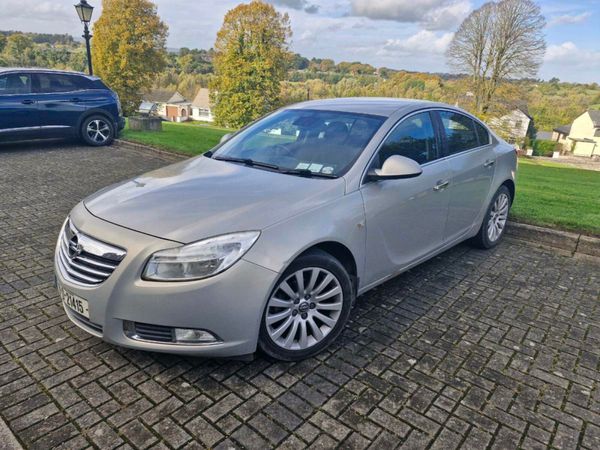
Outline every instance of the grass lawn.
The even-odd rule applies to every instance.
[[[517,179],[517,190],[516,197],[511,214],[512,219],[521,222],[565,230],[578,231],[589,234],[600,236],[600,172],[567,167],[556,163],[531,160],[520,158]]]
[[[182,123],[162,122],[163,132],[146,132],[132,131],[126,126],[125,130],[121,133],[120,138],[156,147],[167,150],[172,150],[193,155],[198,155],[203,153],[215,146],[219,141],[222,136],[231,131],[226,129],[200,123],[189,122],[187,123]]]

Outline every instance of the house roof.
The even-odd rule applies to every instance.
[[[590,116],[593,122],[594,127],[596,128],[600,127],[600,110],[589,110],[588,113]]]
[[[157,89],[144,93],[142,97],[146,101],[160,103],[165,103],[173,96],[174,92],[169,90],[163,89]]]
[[[197,93],[193,101],[192,102],[192,106],[204,109],[210,109],[210,93],[209,89],[205,88],[200,88]]]
[[[524,103],[516,105],[516,109],[520,111],[524,114],[530,119],[533,120],[532,116],[529,113],[527,104]]]
[[[176,91],[172,96],[166,103],[171,104],[185,103],[189,103],[189,102],[183,95]]]
[[[564,126],[560,126],[553,129],[553,131],[563,134],[568,135],[570,134],[571,126],[572,125],[562,125]]]
[[[142,98],[146,101],[157,103],[167,103],[172,104],[181,103],[185,103],[189,102],[178,92],[165,89],[155,89],[144,94]]]

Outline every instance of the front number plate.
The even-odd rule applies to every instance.
[[[89,319],[89,306],[88,302],[84,299],[73,294],[67,291],[63,288],[59,287],[60,296],[63,302],[67,307],[81,315]]]

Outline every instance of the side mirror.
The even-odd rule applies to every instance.
[[[373,180],[399,179],[412,178],[421,175],[422,171],[421,166],[415,161],[406,157],[398,155],[393,155],[388,157],[383,164],[381,169],[375,169],[368,172],[368,179]]]
[[[224,135],[221,138],[219,143],[221,144],[225,142],[231,138],[232,137],[232,133],[228,133]]]

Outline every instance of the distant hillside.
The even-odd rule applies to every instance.
[[[283,104],[318,98],[356,96],[385,96],[424,99],[456,104],[468,110],[472,108],[468,77],[459,74],[441,73],[425,73],[374,66],[356,61],[336,61],[326,58],[309,58],[293,53],[287,79],[282,85],[281,100]],[[501,115],[510,104],[526,102],[538,130],[550,130],[557,126],[569,123],[588,108],[600,105],[600,86],[596,83],[584,84],[560,82],[557,78],[549,81],[533,80],[520,80],[504,84],[500,90],[493,115]],[[182,48],[168,48],[167,69],[157,78],[156,87],[179,91],[190,100],[194,97],[199,87],[207,87],[213,75],[213,50]],[[54,67],[81,71],[85,70],[85,52],[81,43],[70,35],[30,33],[24,33],[34,44],[34,48],[19,57],[18,65]],[[16,64],[4,55],[0,54],[0,64]],[[13,35],[16,31],[0,31],[4,35]]]
[[[68,34],[58,34],[36,33],[29,32],[9,31],[4,31],[0,30],[0,34],[4,34],[5,36],[9,36],[13,34],[23,34],[29,37],[34,43],[39,44],[44,44],[44,43],[52,45],[60,44],[61,45],[76,45],[74,37]]]

